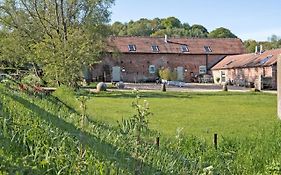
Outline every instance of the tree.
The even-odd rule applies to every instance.
[[[118,36],[126,35],[127,33],[126,29],[126,25],[122,24],[124,23],[119,22],[115,22],[110,26],[111,32],[111,34]]]
[[[166,28],[166,29],[179,28],[181,27],[181,21],[178,19],[174,17],[169,17],[165,19],[162,19],[161,22],[162,26]]]
[[[208,36],[208,31],[204,26],[196,24],[192,25],[189,31],[189,33],[190,37],[205,38]]]
[[[128,35],[131,36],[150,36],[152,32],[153,28],[151,24],[150,20],[146,19],[147,18],[143,18],[135,22],[131,23],[131,25],[128,25],[127,32]]]
[[[8,29],[10,35],[14,36],[14,39],[18,39],[24,50],[26,51],[23,56],[27,58],[29,62],[33,62],[42,66],[44,73],[44,77],[49,81],[56,80],[73,86],[81,78],[80,74],[82,67],[96,62],[100,57],[103,50],[103,41],[109,33],[105,24],[109,21],[110,12],[108,10],[114,0],[101,0],[97,1],[89,0],[8,0],[2,0],[0,8],[0,23]]]
[[[237,36],[233,34],[230,30],[222,27],[218,28],[210,32],[208,35],[209,38],[237,38]]]
[[[255,51],[255,47],[259,44],[254,40],[247,40],[243,42],[244,46],[246,49],[247,53],[254,53]]]

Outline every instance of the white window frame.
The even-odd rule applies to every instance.
[[[201,65],[200,67],[199,65],[199,74],[206,74],[207,73],[207,69],[205,65]]]
[[[148,70],[150,74],[155,74],[156,72],[156,66],[154,65],[149,65],[149,66]]]

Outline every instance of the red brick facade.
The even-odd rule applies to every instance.
[[[192,55],[170,54],[123,54],[117,57],[108,56],[103,59],[102,63],[95,67],[93,73],[93,77],[100,76],[106,74],[107,81],[111,81],[111,68],[114,66],[119,66],[123,71],[121,70],[121,81],[131,82],[150,81],[154,81],[158,77],[157,73],[149,73],[149,66],[154,65],[157,70],[162,67],[171,69],[176,71],[177,67],[183,67],[184,73],[183,71],[184,81],[187,82],[191,82],[195,77],[199,75],[199,66],[206,65],[206,60],[208,57],[208,67],[209,67],[223,58],[221,55]]]
[[[241,40],[237,39],[179,39],[179,38],[166,41],[162,38],[138,37],[117,37],[113,39],[110,37],[110,42],[112,51],[106,54],[101,63],[95,66],[93,72],[93,77],[104,77],[105,81],[112,81],[113,67],[120,67],[120,80],[128,82],[153,81],[158,77],[157,70],[163,67],[174,71],[178,74],[182,74],[182,76],[178,75],[182,81],[189,82],[194,81],[199,74],[199,66],[206,66],[208,70],[227,55],[240,54],[244,52],[244,49]],[[187,46],[189,52],[181,52],[181,46],[183,45]],[[136,50],[131,52],[127,49],[130,44],[135,46]],[[157,45],[159,50],[155,53],[151,48],[152,45]],[[206,52],[204,49],[205,46],[209,46],[212,52]],[[156,71],[153,74],[149,69],[150,67],[154,67]],[[118,50],[116,55],[113,50]]]

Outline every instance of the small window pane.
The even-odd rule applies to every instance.
[[[131,51],[136,51],[136,46],[134,45],[130,45],[132,44],[128,45],[128,50]]]
[[[207,72],[206,66],[202,66],[204,65],[200,66],[199,67],[199,74],[206,74]]]
[[[156,45],[152,45],[151,47],[153,52],[159,52],[159,47]]]
[[[188,46],[186,45],[181,45],[181,51],[184,52],[189,52]]]
[[[205,52],[212,52],[211,48],[209,47],[211,46],[204,46]]]

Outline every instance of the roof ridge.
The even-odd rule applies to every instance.
[[[171,36],[169,37],[168,35],[168,39],[189,39],[204,40],[242,40],[239,38],[205,38],[189,37],[179,37]],[[165,38],[165,36],[131,36],[127,35],[123,36],[116,36],[112,35],[109,37],[120,38]]]

